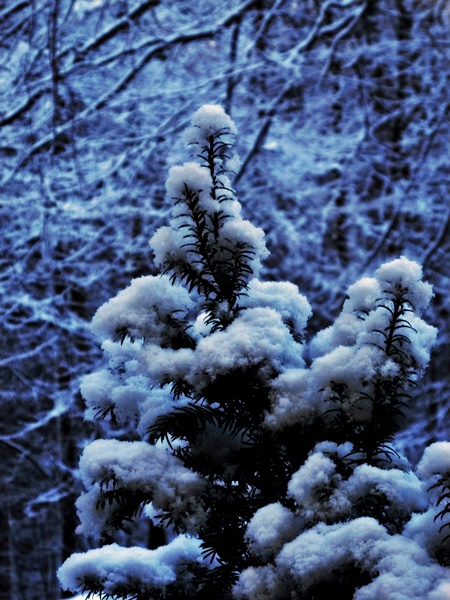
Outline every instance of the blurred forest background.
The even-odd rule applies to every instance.
[[[101,425],[83,422],[83,402],[79,393],[79,376],[94,369],[101,358],[100,348],[87,327],[97,307],[127,285],[131,278],[155,272],[147,240],[168,218],[170,204],[165,198],[164,182],[169,167],[187,158],[178,139],[194,111],[205,103],[221,103],[237,124],[242,163],[234,183],[247,217],[266,231],[271,255],[266,265],[265,278],[295,281],[314,307],[309,334],[330,324],[341,308],[345,287],[386,260],[403,254],[424,264],[425,278],[434,285],[435,299],[425,318],[441,331],[425,381],[416,391],[406,427],[398,441],[413,462],[426,443],[448,437],[450,401],[450,297],[450,167],[448,145],[450,134],[450,2],[446,0],[152,0],[6,0],[0,7],[0,330],[1,465],[0,518],[0,600],[56,600],[62,597],[54,573],[64,558],[87,543],[74,534],[77,521],[73,504],[80,491],[77,468],[79,454]]]

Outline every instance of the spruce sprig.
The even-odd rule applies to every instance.
[[[434,522],[439,519],[442,521],[450,515],[450,482],[447,474],[439,478],[439,479],[434,485],[429,488],[429,491],[433,489],[440,488],[442,492],[437,501],[437,506],[444,502],[446,503],[443,508],[438,512],[434,518]],[[450,528],[450,520],[448,520],[444,523],[443,523],[439,530],[440,533],[445,529]],[[442,539],[442,544],[443,544],[450,539],[450,532]]]
[[[339,443],[350,440],[354,447],[355,460],[379,466],[391,462],[397,454],[391,444],[408,407],[408,401],[411,397],[407,390],[416,384],[414,379],[416,364],[407,348],[412,344],[407,331],[417,332],[408,319],[408,314],[414,313],[415,308],[409,297],[409,289],[399,283],[395,288],[383,290],[384,297],[376,299],[377,307],[386,311],[389,316],[387,324],[384,328],[375,328],[371,330],[381,339],[369,343],[382,351],[385,356],[393,361],[398,369],[395,374],[385,375],[380,372],[372,379],[370,387],[366,381],[361,381],[361,389],[353,399],[347,384],[340,382],[331,381],[331,399],[332,407],[324,413],[330,417],[329,429],[330,438]],[[366,419],[355,419],[353,413],[358,410],[367,410],[367,405],[370,409],[370,417]],[[369,311],[359,312],[357,318],[366,320]]]
[[[185,207],[175,218],[182,221],[179,227],[185,241],[182,246],[190,260],[177,257],[168,257],[164,265],[164,273],[170,273],[172,282],[179,280],[186,284],[190,292],[196,290],[204,299],[203,307],[207,314],[205,322],[212,327],[212,331],[224,329],[239,315],[239,298],[248,290],[248,282],[253,272],[250,263],[255,255],[255,250],[251,245],[243,241],[232,240],[220,234],[223,226],[232,217],[223,209],[208,211],[200,203],[200,195],[205,190],[192,190],[185,184],[180,197],[174,199],[176,204]],[[208,136],[205,144],[201,146],[200,151],[197,155],[201,162],[201,166],[207,169],[211,176],[212,186],[209,192],[211,199],[221,204],[234,200],[234,190],[225,184],[222,176],[227,172],[222,167],[222,161],[228,157],[227,151],[231,144],[227,139],[231,134],[227,127]]]
[[[415,362],[411,354],[407,351],[412,342],[405,331],[416,331],[408,319],[408,314],[415,312],[415,308],[409,297],[409,289],[398,283],[393,289],[383,289],[384,296],[377,300],[378,307],[384,309],[389,315],[388,324],[383,329],[375,328],[371,331],[381,336],[381,343],[372,343],[384,352],[385,356],[391,359],[398,366],[398,373],[391,375],[383,375],[379,373],[375,378],[371,393],[362,392],[361,397],[365,398],[371,405],[371,419],[369,424],[363,428],[358,444],[358,449],[364,453],[369,464],[379,464],[385,462],[392,462],[393,456],[397,455],[391,444],[399,428],[399,423],[405,416],[404,411],[408,406],[408,400],[411,396],[405,391],[414,385]]]

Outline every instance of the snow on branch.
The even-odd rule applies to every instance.
[[[101,597],[128,598],[133,596],[138,591],[140,598],[144,592],[150,596],[157,590],[162,590],[175,583],[185,571],[190,564],[202,563],[201,554],[198,540],[181,535],[165,546],[152,550],[134,547],[126,548],[113,544],[89,551],[83,554],[73,554],[58,571],[58,576],[64,588],[74,592],[84,587],[86,591],[96,589],[101,593]]]

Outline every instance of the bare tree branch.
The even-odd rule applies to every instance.
[[[5,20],[11,15],[22,10],[30,7],[30,3],[29,0],[22,0],[24,1],[20,1],[13,5],[1,11],[0,12],[0,24]]]
[[[415,184],[420,171],[424,164],[424,160],[431,149],[434,140],[446,118],[450,111],[450,100],[444,107],[436,121],[432,131],[426,137],[421,147],[419,154],[416,159],[414,168],[408,184],[403,194],[402,201],[397,203],[394,213],[388,225],[375,247],[370,253],[363,266],[363,270],[367,268],[377,257],[392,233],[398,226],[404,203],[409,193]]]
[[[131,22],[138,20],[147,11],[159,5],[162,0],[146,0],[135,7],[126,15],[101,32],[96,38],[88,41],[79,49],[75,49],[76,54],[77,60],[84,55],[98,48],[112,39],[120,32],[129,28]],[[62,51],[60,57],[66,56],[71,51],[75,48],[71,47],[72,48],[67,48]]]
[[[430,244],[422,258],[422,263],[424,267],[427,267],[432,258],[435,254],[438,249],[442,246],[444,242],[448,242],[450,239],[450,212],[448,209],[446,216],[442,223],[441,228],[432,244]]]
[[[4,439],[3,437],[0,437],[0,443],[1,443],[19,453],[27,460],[46,478],[51,478],[48,472],[40,465],[38,461],[34,459],[32,455],[30,450],[27,450],[20,445],[8,439]]]

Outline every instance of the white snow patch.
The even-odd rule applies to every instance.
[[[70,556],[60,568],[57,574],[63,589],[77,591],[85,578],[97,578],[102,582],[103,592],[113,594],[116,586],[129,584],[130,580],[138,580],[142,589],[163,588],[176,580],[178,571],[187,562],[202,562],[200,540],[181,535],[170,543],[154,550],[150,550],[138,547],[124,548],[115,543],[101,548],[90,550],[85,553],[76,553]]]

